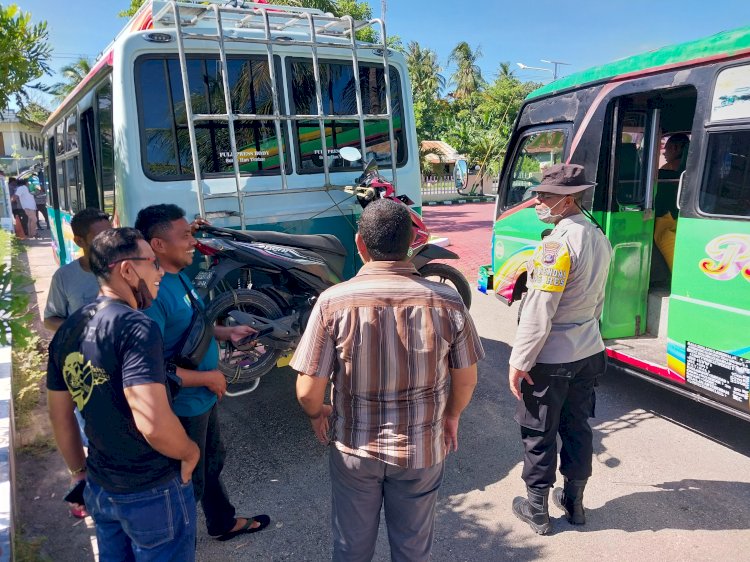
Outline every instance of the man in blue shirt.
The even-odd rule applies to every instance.
[[[239,341],[255,332],[248,326],[215,326],[214,337],[196,370],[173,366],[195,311],[194,306],[204,307],[190,280],[181,270],[192,264],[196,245],[192,227],[185,218],[185,212],[175,205],[162,204],[145,207],[138,214],[135,225],[149,243],[165,272],[158,296],[146,313],[161,329],[164,340],[164,356],[182,381],[182,388],[173,401],[173,408],[188,434],[198,445],[201,451],[201,459],[193,474],[193,482],[196,500],[201,502],[206,518],[208,534],[222,540],[227,540],[240,534],[260,531],[271,522],[266,514],[251,518],[235,517],[235,508],[230,502],[220,477],[226,454],[220,435],[217,402],[226,391],[226,379],[218,368],[219,357],[216,339]]]

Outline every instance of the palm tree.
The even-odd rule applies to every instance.
[[[449,63],[454,63],[457,68],[451,78],[452,83],[456,86],[453,97],[457,99],[466,97],[479,90],[485,83],[477,62],[482,55],[481,47],[479,46],[473,51],[467,42],[462,41],[452,50],[449,59]]]
[[[44,91],[53,95],[58,102],[63,101],[76,87],[85,77],[90,71],[92,67],[92,61],[87,57],[79,57],[78,60],[71,64],[64,66],[59,70],[65,80],[45,87]]]
[[[424,49],[416,42],[409,42],[406,53],[407,65],[412,83],[412,90],[415,98],[430,100],[434,99],[438,96],[441,89],[445,87],[446,81],[444,77],[440,74],[443,69],[439,66],[436,53],[430,49]]]
[[[502,79],[511,79],[515,78],[515,73],[512,69],[510,62],[501,62],[498,67],[497,78]]]

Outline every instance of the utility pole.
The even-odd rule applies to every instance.
[[[385,23],[386,18],[387,4],[387,0],[381,0],[381,20]]]

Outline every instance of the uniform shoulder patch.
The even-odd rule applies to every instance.
[[[570,270],[570,255],[566,243],[558,240],[551,240],[540,243],[533,257],[530,272],[531,281],[528,288],[550,292],[562,292],[565,288]]]

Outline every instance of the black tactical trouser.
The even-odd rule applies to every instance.
[[[521,384],[522,400],[518,402],[515,418],[520,425],[524,451],[524,464],[522,477],[528,487],[542,490],[550,488],[555,483],[557,463],[557,433],[561,436],[562,446],[560,452],[560,472],[570,480],[588,479],[592,471],[593,435],[587,418],[594,416],[595,404],[595,386],[598,377],[605,373],[607,362],[606,351],[575,362],[560,364],[537,364],[529,373],[535,384],[530,386],[525,380]]]

